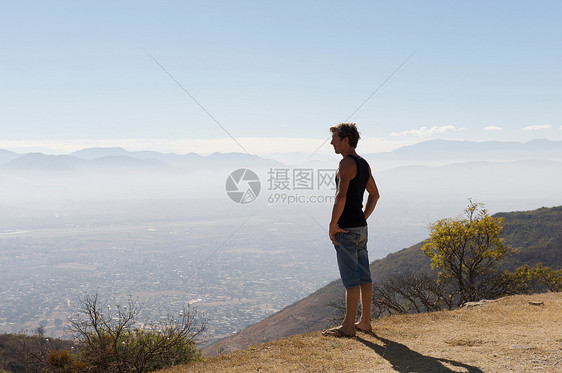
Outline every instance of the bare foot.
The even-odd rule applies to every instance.
[[[369,333],[373,331],[373,329],[370,322],[366,323],[363,323],[359,322],[355,324],[355,328],[360,331]]]
[[[336,327],[329,329],[327,329],[322,331],[322,335],[327,336],[332,336],[338,338],[344,337],[348,338],[351,337],[355,337],[355,333],[346,333],[344,332],[342,327],[340,326],[341,327]]]

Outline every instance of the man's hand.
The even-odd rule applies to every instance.
[[[345,230],[338,227],[337,224],[330,224],[329,227],[329,235],[330,239],[335,246],[337,243],[337,241],[335,239],[335,234],[337,233],[344,232],[342,233],[347,233],[349,232]]]

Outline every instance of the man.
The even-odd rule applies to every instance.
[[[360,135],[354,123],[341,123],[331,128],[332,138],[331,144],[337,154],[341,154],[343,158],[340,162],[336,175],[337,190],[329,230],[329,236],[336,249],[338,265],[342,281],[346,289],[346,312],[343,322],[340,326],[322,331],[324,335],[339,337],[355,336],[356,330],[367,332],[372,332],[370,317],[372,290],[372,286],[367,249],[367,219],[373,211],[379,198],[379,193],[368,163],[355,152]],[[361,301],[361,315],[360,319],[356,324],[355,319],[359,301]],[[368,193],[368,198],[363,211],[363,196],[366,189]]]

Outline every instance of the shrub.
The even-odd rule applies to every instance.
[[[147,372],[195,360],[201,359],[201,355],[195,345],[195,339],[204,329],[204,322],[198,321],[196,312],[187,308],[183,309],[178,318],[168,317],[166,321],[146,326],[141,326],[136,319],[140,311],[140,305],[130,300],[127,306],[115,306],[116,311],[111,311],[110,306],[106,309],[96,294],[87,296],[80,301],[80,309],[78,313],[69,319],[70,325],[69,329],[74,332],[80,344],[80,359],[88,368],[90,372],[110,373],[115,372]]]

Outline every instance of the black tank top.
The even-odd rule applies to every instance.
[[[356,176],[350,181],[346,196],[346,203],[342,214],[338,221],[338,226],[341,228],[359,227],[367,225],[363,210],[363,197],[366,186],[370,176],[370,171],[369,166],[366,160],[362,158],[352,155],[348,155],[355,160],[357,171]],[[336,186],[339,186],[339,179],[336,175]]]

